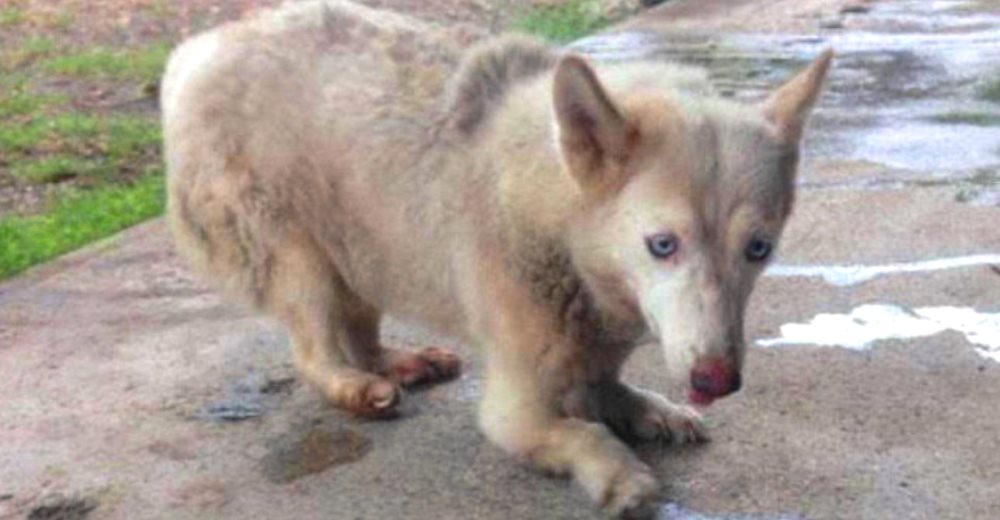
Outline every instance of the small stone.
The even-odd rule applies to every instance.
[[[819,25],[820,29],[842,29],[844,26],[843,20],[839,17],[829,17],[820,20]]]
[[[850,4],[841,8],[840,11],[841,14],[863,14],[867,13],[872,9],[868,6],[863,4]]]
[[[290,393],[295,381],[295,377],[281,377],[283,378],[269,379],[260,387],[259,391],[264,394]]]
[[[60,495],[53,495],[43,499],[40,504],[32,509],[27,516],[27,520],[84,520],[93,510],[97,508],[98,504],[94,499],[86,497],[67,497]]]
[[[223,402],[207,406],[201,415],[207,419],[224,421],[229,422],[239,422],[258,417],[263,413],[262,407],[258,403],[244,402]]]

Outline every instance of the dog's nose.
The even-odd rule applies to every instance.
[[[732,364],[723,359],[714,358],[697,361],[691,371],[690,378],[691,389],[704,401],[710,401],[737,392],[741,386],[741,374]]]

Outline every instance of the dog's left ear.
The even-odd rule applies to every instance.
[[[798,144],[810,113],[820,93],[834,54],[832,49],[827,49],[816,58],[809,67],[787,82],[772,94],[763,104],[763,111],[766,118],[776,126],[779,136],[784,143],[794,146]]]

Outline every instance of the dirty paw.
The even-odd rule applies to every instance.
[[[384,358],[384,374],[398,384],[405,387],[432,383],[449,380],[458,376],[461,370],[461,360],[457,355],[446,349],[434,347],[430,347],[417,351],[387,349]]]
[[[363,376],[336,380],[327,386],[327,395],[333,405],[346,411],[356,416],[374,419],[383,419],[395,417],[398,413],[397,406],[401,399],[401,392],[395,383],[387,379],[368,374]]]
[[[616,518],[625,518],[632,519],[649,517],[651,513],[651,506],[659,490],[659,484],[646,467],[639,469],[631,467],[626,470],[618,473],[609,483],[601,498],[601,503],[606,513]]]
[[[672,442],[676,444],[705,442],[709,440],[708,431],[701,414],[691,407],[673,403],[661,396],[647,391],[639,391],[646,404],[633,419],[632,430],[637,437],[643,440],[660,440]]]

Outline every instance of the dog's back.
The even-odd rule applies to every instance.
[[[304,2],[264,13],[252,20],[224,26],[184,43],[172,56],[165,77],[162,96],[169,188],[169,216],[180,246],[200,266],[238,295],[247,295],[264,306],[275,252],[288,231],[307,236],[322,250],[355,234],[364,242],[365,229],[393,219],[380,213],[379,201],[370,200],[372,180],[356,178],[366,173],[353,167],[358,162],[371,166],[370,171],[398,169],[398,162],[411,161],[426,138],[449,73],[457,58],[454,34],[387,11],[374,10],[346,2]],[[366,253],[361,243],[351,251],[337,250],[344,268],[366,259],[345,257]],[[362,205],[368,199],[364,221],[352,207]]]

